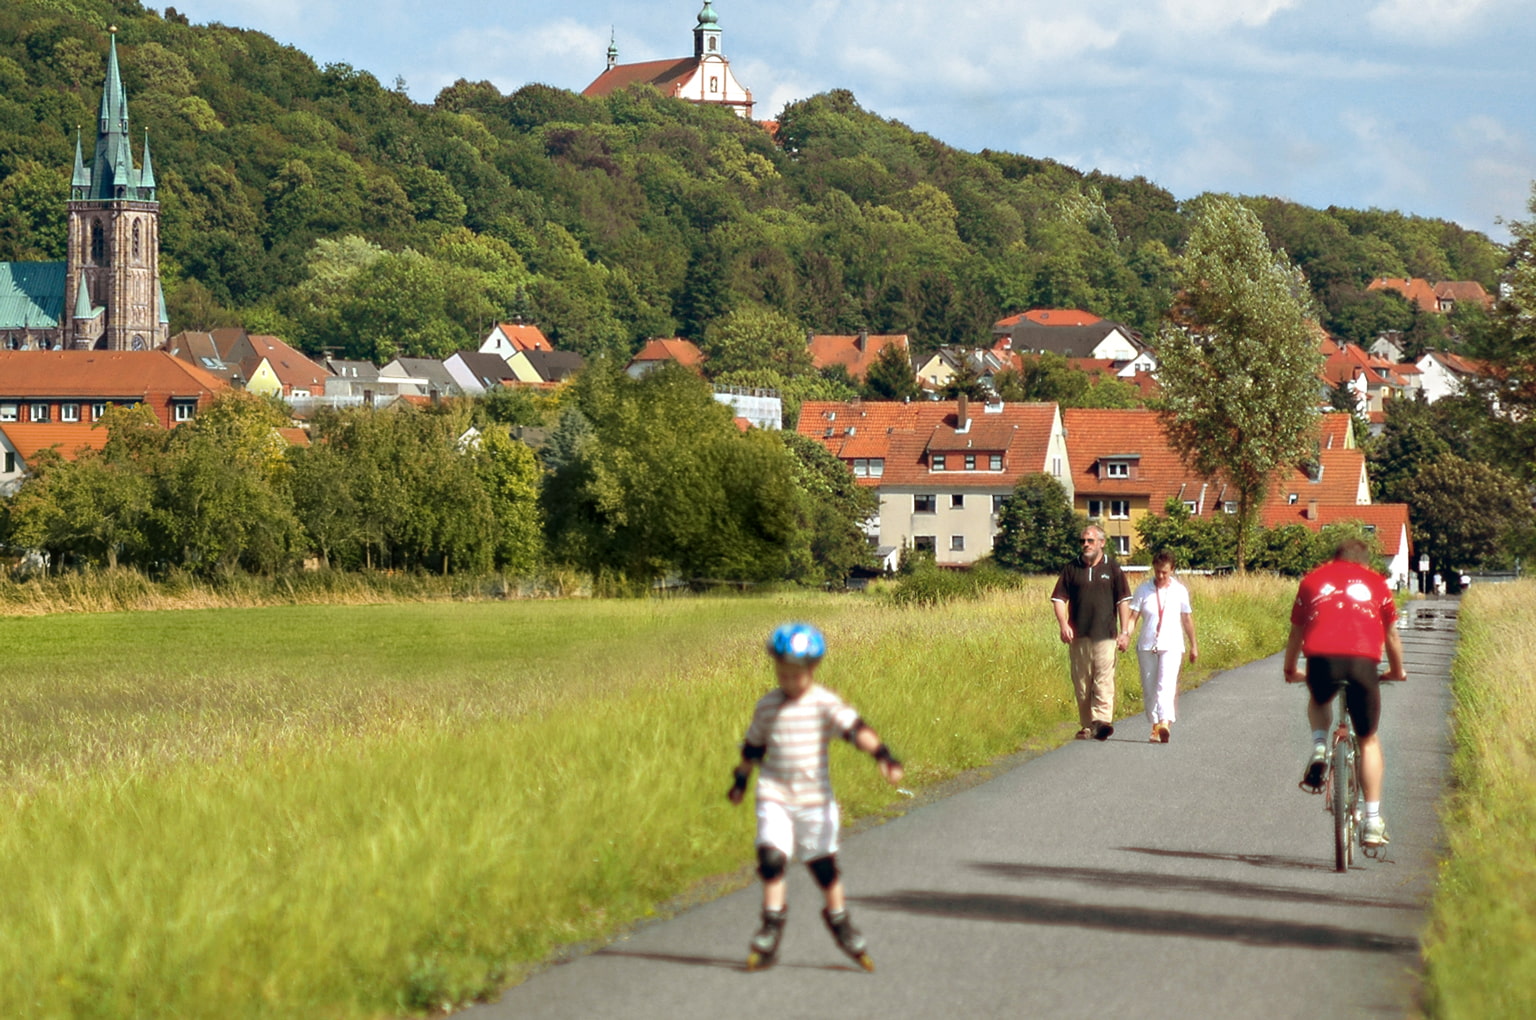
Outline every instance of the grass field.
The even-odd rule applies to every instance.
[[[793,596],[632,601],[494,601],[0,617],[10,668],[0,694],[0,905],[0,1013],[44,1017],[371,1017],[421,1013],[495,992],[565,945],[607,937],[708,878],[740,873],[750,857],[752,814],[723,797],[752,703],[772,682],[760,641],[778,621],[808,618],[827,631],[831,651],[818,679],[846,695],[908,763],[908,788],[927,786],[1035,742],[1065,739],[1076,725],[1063,653],[1041,581],[1025,589],[934,609],[901,609],[871,597]],[[1293,585],[1281,581],[1192,579],[1205,673],[1278,649]],[[851,750],[837,745],[833,765],[847,819],[899,811],[906,802]],[[1122,656],[1122,709],[1135,710],[1133,660]]]
[[[1442,864],[1425,945],[1427,1013],[1446,1020],[1523,1020],[1536,1014],[1536,781],[1536,582],[1473,586],[1461,603],[1459,650],[1452,672],[1455,701],[1453,789],[1442,814],[1449,854]]]

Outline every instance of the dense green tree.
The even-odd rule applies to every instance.
[[[1181,313],[1157,335],[1161,419],[1171,445],[1199,474],[1226,479],[1236,497],[1239,540],[1235,551],[1238,570],[1246,569],[1245,531],[1253,522],[1275,471],[1298,461],[1308,453],[1316,435],[1315,376],[1321,358],[1307,320],[1308,300],[1305,283],[1284,255],[1271,250],[1257,218],[1239,203],[1224,197],[1205,198],[1180,263]]]
[[[1438,429],[1434,408],[1422,400],[1394,400],[1387,402],[1382,432],[1367,448],[1368,472],[1375,500],[1386,502],[1403,502],[1406,490],[1405,486],[1422,468],[1452,451],[1452,444]]]
[[[707,357],[706,368],[713,377],[735,371],[769,369],[787,378],[810,373],[813,368],[806,342],[806,332],[800,324],[784,314],[763,308],[746,307],[729,313],[710,325],[706,330],[699,347]]]
[[[1151,556],[1162,549],[1175,555],[1176,564],[1182,567],[1206,569],[1228,566],[1234,561],[1234,551],[1230,530],[1222,527],[1218,519],[1195,517],[1179,498],[1169,498],[1161,514],[1146,513],[1135,522],[1139,538],[1137,560],[1150,563]]]
[[[921,389],[908,353],[894,344],[886,344],[879,352],[867,371],[861,393],[868,399],[901,401],[920,396]]]
[[[879,514],[878,498],[874,489],[859,485],[845,464],[825,449],[820,443],[789,430],[776,433],[792,457],[794,488],[801,496],[798,525],[809,540],[805,543],[806,562],[791,562],[790,577],[801,582],[843,584],[855,568],[872,568],[874,555],[864,526]]]
[[[1074,511],[1063,487],[1055,478],[1042,472],[1023,477],[998,511],[998,533],[995,540],[993,557],[999,566],[1022,573],[1054,573],[1078,554],[1081,529],[1088,523],[1086,517]]]
[[[1504,470],[1447,453],[1424,466],[1401,484],[1401,492],[1408,505],[1417,550],[1429,557],[1434,570],[1508,566],[1519,554],[1528,554],[1532,517],[1531,497],[1526,487]]]

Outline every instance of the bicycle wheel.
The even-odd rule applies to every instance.
[[[1351,846],[1353,804],[1350,792],[1355,780],[1346,740],[1338,739],[1333,744],[1331,760],[1331,809],[1333,817],[1335,850],[1335,870],[1342,873],[1347,870],[1352,855]]]

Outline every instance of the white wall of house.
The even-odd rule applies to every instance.
[[[1117,328],[1108,332],[1095,347],[1091,355],[1094,359],[1106,359],[1116,361],[1134,360],[1143,353],[1128,336]]]
[[[1464,392],[1464,386],[1459,375],[1448,368],[1433,352],[1428,352],[1415,363],[1420,370],[1420,388],[1427,402],[1432,403],[1444,397],[1459,395]]]
[[[931,539],[936,563],[941,565],[958,566],[970,564],[991,552],[996,531],[996,516],[993,510],[994,496],[1005,499],[1012,491],[1011,485],[999,485],[996,489],[958,488],[937,478],[932,485],[880,489],[879,545],[900,548],[915,548],[922,540]],[[932,509],[917,509],[931,505]]]

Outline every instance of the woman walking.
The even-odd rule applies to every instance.
[[[1174,576],[1174,555],[1163,549],[1152,560],[1152,578],[1138,586],[1131,600],[1132,628],[1140,621],[1142,629],[1136,646],[1146,715],[1151,725],[1150,743],[1168,743],[1171,738],[1171,726],[1176,717],[1175,706],[1181,660],[1187,649],[1189,663],[1196,662],[1198,651],[1189,592]]]

